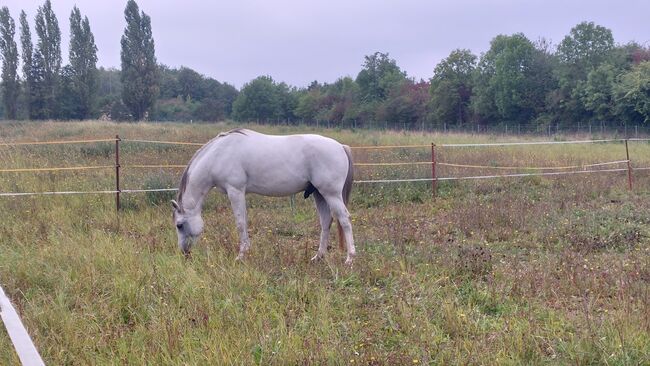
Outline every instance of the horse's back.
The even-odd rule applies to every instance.
[[[228,164],[239,164],[242,171],[246,177],[247,190],[251,192],[269,195],[287,195],[302,191],[311,183],[318,189],[325,189],[340,190],[347,174],[349,161],[342,145],[333,139],[318,135],[310,134],[279,136],[262,134],[249,130],[242,130],[240,134],[233,135],[224,141],[229,140],[223,147],[224,152],[230,160]]]

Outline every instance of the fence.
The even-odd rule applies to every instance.
[[[650,167],[632,167],[628,144],[632,142],[650,141],[650,139],[638,139],[617,139],[562,141],[521,142],[470,144],[434,144],[379,146],[354,146],[352,150],[430,149],[430,160],[422,161],[378,162],[356,162],[355,167],[366,167],[431,166],[431,178],[416,178],[357,180],[356,184],[365,184],[415,182],[431,182],[433,194],[437,192],[437,183],[441,181],[464,180],[542,176],[552,176],[620,172],[627,172],[628,189],[633,189],[633,170],[650,170]],[[521,146],[532,145],[590,144],[596,143],[625,143],[625,158],[611,161],[599,162],[578,165],[533,167],[529,166],[504,166],[465,164],[441,161],[437,153],[442,149],[460,149],[472,147]],[[33,142],[10,142],[0,143],[0,147],[17,146],[76,144],[103,143],[114,143],[114,165],[100,165],[42,168],[0,168],[0,173],[12,173],[99,170],[115,170],[115,188],[111,190],[81,191],[21,192],[0,192],[0,197],[12,197],[46,195],[101,194],[115,194],[116,209],[120,209],[120,194],[177,191],[172,188],[138,189],[123,189],[120,182],[122,168],[135,168],[139,169],[156,168],[166,169],[173,168],[184,168],[185,165],[162,164],[154,165],[136,164],[122,166],[120,160],[120,146],[124,143],[166,144],[202,147],[203,143],[146,140],[140,139],[121,139],[119,135],[114,138],[103,139]],[[43,363],[20,319],[0,286],[0,313],[22,363],[39,365]],[[514,171],[525,170],[533,172],[521,173],[438,177],[437,167],[447,167],[504,171]],[[626,164],[622,169],[614,167]]]
[[[650,141],[650,139],[632,138],[630,139],[615,139],[556,141],[515,142],[497,143],[443,144],[437,145],[433,143],[428,144],[379,146],[353,146],[352,150],[430,149],[430,160],[422,161],[384,162],[356,162],[355,167],[404,166],[431,166],[431,176],[426,178],[415,178],[356,180],[357,184],[395,183],[414,182],[431,182],[433,194],[437,192],[437,183],[443,181],[525,177],[536,176],[552,176],[620,172],[627,171],[628,188],[633,189],[633,170],[649,170],[650,167],[633,167],[630,158],[628,143]],[[437,158],[437,153],[442,149],[453,149],[473,147],[491,147],[574,144],[594,144],[597,143],[625,143],[625,159],[570,166],[504,166],[464,164],[441,161]],[[59,141],[27,142],[0,142],[0,147],[73,144],[114,143],[114,164],[108,165],[77,166],[42,168],[8,168],[0,169],[0,173],[44,172],[97,170],[110,169],[115,171],[115,188],[107,190],[81,191],[17,192],[0,192],[0,197],[13,197],[47,195],[114,194],[117,210],[121,207],[120,199],[122,194],[176,191],[172,188],[136,189],[124,189],[121,185],[122,168],[146,169],[151,168],[169,169],[174,168],[184,168],[185,165],[164,164],[152,165],[141,164],[121,165],[120,158],[121,143],[135,143],[192,146],[200,147],[204,143],[133,139],[123,139],[117,134],[115,138]],[[509,171],[514,173],[440,177],[437,173],[439,167],[448,167],[503,171]],[[613,168],[603,169],[599,167],[619,166],[624,164],[625,168]],[[513,172],[526,169],[526,173]]]

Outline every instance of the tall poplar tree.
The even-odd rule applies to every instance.
[[[61,34],[57,19],[52,9],[51,0],[46,0],[43,6],[39,7],[37,13],[35,21],[35,27],[38,38],[37,51],[41,56],[38,58],[34,57],[34,67],[40,69],[43,75],[41,79],[34,80],[35,83],[41,83],[38,88],[42,91],[43,105],[44,109],[38,113],[41,118],[56,118],[58,110],[59,79],[61,68],[62,59],[61,52]],[[41,64],[36,65],[37,61]]]
[[[125,12],[126,27],[121,40],[121,58],[123,91],[122,96],[123,102],[130,109],[133,119],[139,120],[145,119],[150,113],[159,92],[159,80],[157,63],[155,55],[155,47],[151,27],[151,20],[149,16],[139,10],[137,3],[133,0],[128,0]]]
[[[87,16],[82,19],[79,9],[75,6],[71,12],[70,21],[70,48],[69,52],[70,68],[70,77],[74,103],[77,109],[74,117],[81,119],[86,119],[90,117],[96,96],[98,84],[97,81],[97,49]]]
[[[2,59],[2,75],[1,73],[2,82],[3,102],[5,110],[5,117],[8,119],[16,119],[17,111],[17,101],[19,93],[19,81],[17,73],[18,63],[18,55],[17,46],[15,40],[15,23],[9,12],[8,7],[3,7],[0,11],[0,55]]]
[[[21,11],[20,18],[20,27],[21,53],[23,65],[22,64],[23,76],[23,83],[22,88],[24,99],[24,104],[26,111],[27,119],[32,118],[31,106],[32,102],[31,93],[32,93],[33,77],[33,47],[29,25],[25,11]]]

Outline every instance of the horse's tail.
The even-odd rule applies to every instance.
[[[345,205],[347,206],[352,188],[354,173],[353,163],[351,150],[348,145],[343,145],[343,147],[347,156],[349,165],[346,180],[343,187],[342,193],[342,197]],[[337,222],[338,230],[339,245],[341,249],[345,249],[345,242],[343,230],[340,222]]]

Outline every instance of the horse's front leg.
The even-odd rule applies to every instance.
[[[239,235],[240,242],[239,253],[236,259],[239,260],[243,259],[245,253],[250,247],[250,242],[247,231],[247,216],[245,195],[244,191],[236,189],[228,189],[227,194],[230,201]]]

